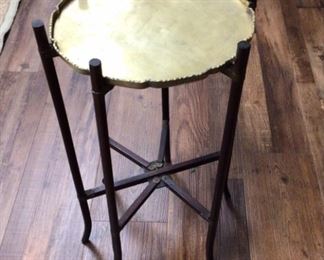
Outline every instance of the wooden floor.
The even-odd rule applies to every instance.
[[[246,259],[275,260],[324,259],[324,220],[323,216],[324,168],[324,0],[260,0],[257,15],[257,34],[254,39],[240,113],[232,163],[230,185],[233,195],[233,206],[223,205],[215,250],[219,259]],[[86,247],[80,241],[83,229],[81,214],[73,187],[60,133],[31,30],[31,19],[41,18],[47,21],[56,1],[23,0],[0,60],[0,259],[112,259],[107,210],[104,198],[91,201],[91,211],[94,222],[90,245]],[[147,202],[121,234],[125,259],[203,259],[207,224],[167,190],[159,189]],[[218,150],[222,131],[229,80],[221,75],[214,75],[203,81],[171,89],[172,160],[177,162]],[[137,90],[116,88],[108,98],[110,131],[114,138],[149,160],[156,158],[161,124],[160,91],[155,89]],[[71,69],[58,59],[57,66],[83,176],[87,189],[102,181],[99,153],[89,81],[87,77],[72,73]],[[175,179],[206,206],[210,207],[216,164],[210,164],[181,174]],[[117,179],[136,174],[139,169],[125,159],[113,153],[115,175]],[[140,186],[118,193],[119,211],[123,211],[144,187]]]

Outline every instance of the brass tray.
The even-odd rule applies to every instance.
[[[103,75],[111,84],[137,88],[169,86],[199,78],[207,75],[233,59],[236,53],[237,43],[242,40],[250,40],[254,32],[254,11],[249,8],[247,0],[63,0],[52,14],[50,22],[50,37],[54,47],[60,56],[68,63],[82,73],[89,73],[89,60],[93,58],[99,58],[102,62]]]

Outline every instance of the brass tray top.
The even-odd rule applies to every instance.
[[[93,58],[99,58],[102,62],[103,75],[111,84],[137,88],[169,86],[178,82],[185,82],[195,78],[209,74],[235,57],[237,44],[240,40],[250,40],[254,32],[254,11],[249,8],[247,0],[63,0],[52,14],[50,24],[50,37],[54,47],[58,53],[64,60],[82,73],[89,73],[89,60]]]

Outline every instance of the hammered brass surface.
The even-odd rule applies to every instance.
[[[224,64],[235,56],[237,43],[242,40],[250,39],[254,31],[254,13],[248,6],[247,2],[239,0],[114,0],[64,0],[53,14],[51,21],[50,35],[56,49],[60,55],[69,63],[81,71],[87,73],[89,60],[93,58],[99,58],[102,62],[103,74],[106,78],[127,83],[137,83],[131,86],[140,87],[150,86],[150,83],[174,81],[201,75]]]

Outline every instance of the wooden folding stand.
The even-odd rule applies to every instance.
[[[156,161],[149,162],[109,137],[105,100],[105,96],[113,89],[114,85],[107,84],[102,74],[101,61],[97,59],[90,60],[89,65],[92,86],[92,90],[97,126],[104,180],[104,185],[87,190],[84,189],[67,116],[53,59],[59,55],[48,40],[43,23],[39,20],[35,20],[32,25],[34,30],[41,58],[60,127],[75,187],[83,216],[85,227],[82,242],[87,244],[91,231],[91,218],[87,200],[106,194],[110,223],[110,227],[115,260],[122,258],[120,232],[149,197],[156,188],[166,187],[183,201],[208,222],[208,230],[206,248],[206,256],[209,260],[213,259],[213,248],[220,212],[223,193],[230,200],[230,195],[227,185],[233,145],[242,90],[245,77],[250,49],[250,43],[246,41],[238,42],[236,58],[219,68],[217,72],[225,73],[232,80],[221,147],[219,151],[201,157],[175,164],[171,163],[170,146],[169,107],[169,87],[161,88],[162,108],[162,127],[158,157]],[[173,180],[171,175],[209,163],[218,161],[218,166],[211,211],[207,209],[184,189],[179,187]],[[110,147],[144,169],[144,173],[115,182],[113,174]],[[115,192],[145,182],[149,183],[139,196],[120,218],[118,215],[116,204]],[[255,1],[251,5],[255,9]]]

